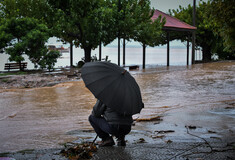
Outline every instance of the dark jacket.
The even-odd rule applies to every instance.
[[[120,114],[108,107],[99,100],[97,100],[97,101],[93,108],[92,115],[94,115],[96,117],[104,117],[106,121],[110,124],[129,125],[131,125],[133,122],[132,116],[130,115],[128,115],[124,116]]]

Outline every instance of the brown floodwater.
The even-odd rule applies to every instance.
[[[92,129],[89,124],[87,119],[96,100],[92,94],[85,87],[83,81],[64,83],[53,87],[49,87],[32,89],[20,89],[4,91],[0,91],[0,152],[15,151],[25,149],[51,148],[56,146],[60,143],[76,139],[68,133],[74,130],[88,130]],[[198,117],[202,118],[199,114],[209,111],[207,115],[203,119],[208,121],[210,126],[215,126],[219,123],[213,123],[216,118],[218,122],[218,116],[210,116],[211,120],[207,116],[208,114],[213,115],[218,115],[223,117],[220,121],[220,126],[222,129],[226,127],[225,123],[235,124],[235,61],[230,62],[222,62],[203,64],[199,64],[192,66],[172,66],[168,67],[160,66],[143,70],[129,71],[135,78],[139,85],[142,93],[143,102],[145,103],[145,107],[139,115],[135,115],[134,118],[146,118],[158,115],[163,115],[171,111],[178,110],[173,118],[169,117],[168,121],[180,122],[185,120],[194,119],[200,121]],[[190,112],[190,116],[182,116],[181,114],[184,110]],[[144,126],[137,126],[137,129],[145,130]],[[235,132],[233,125],[230,130]]]

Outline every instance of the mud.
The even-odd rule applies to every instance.
[[[135,119],[149,119],[160,116],[162,121],[148,121],[136,122],[132,129],[131,133],[127,136],[128,145],[136,144],[140,138],[144,139],[145,143],[149,144],[164,143],[162,144],[177,143],[192,143],[204,140],[188,134],[188,131],[200,137],[212,140],[216,139],[222,143],[232,143],[235,138],[235,113],[234,109],[235,99],[235,62],[216,62],[218,63],[199,64],[188,67],[159,67],[152,69],[130,71],[140,86],[145,107],[140,114],[134,116]],[[53,87],[48,87],[33,89],[18,89],[6,92],[4,91],[0,92],[0,152],[6,152],[17,151],[25,149],[44,149],[61,147],[61,144],[69,141],[80,142],[86,140],[91,141],[95,136],[95,132],[84,132],[92,130],[87,119],[95,102],[95,98],[85,87],[82,81],[62,83]],[[196,128],[187,130],[186,126],[195,126]],[[170,130],[173,131],[168,133],[159,132]]]

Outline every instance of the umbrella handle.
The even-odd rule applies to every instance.
[[[122,73],[123,76],[127,71],[128,70],[124,70]]]
[[[94,144],[98,136],[97,134],[94,140],[93,139],[92,146]]]

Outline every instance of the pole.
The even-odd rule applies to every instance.
[[[147,45],[143,44],[143,69],[145,69],[145,65],[146,53],[146,46]]]
[[[169,45],[170,47],[169,41],[170,37],[169,39],[169,32],[167,32],[167,66],[169,66],[169,58],[170,52],[170,48]]]
[[[187,65],[189,65],[189,40],[190,36],[188,34],[187,45]]]
[[[99,48],[99,61],[101,61],[102,55],[101,57],[102,51],[102,45],[100,41]]]
[[[73,67],[73,44],[74,43],[70,42],[70,67]]]
[[[195,42],[196,40],[195,29],[192,33],[192,64],[195,64]],[[195,28],[196,24],[196,0],[194,0],[193,3],[193,25]]]
[[[120,67],[120,30],[118,30],[118,64]],[[120,0],[118,2],[118,12],[120,12],[121,8],[121,4]]]
[[[120,37],[118,37],[118,64],[120,67]]]
[[[125,46],[126,48],[125,37],[123,40],[123,66],[125,66]]]

